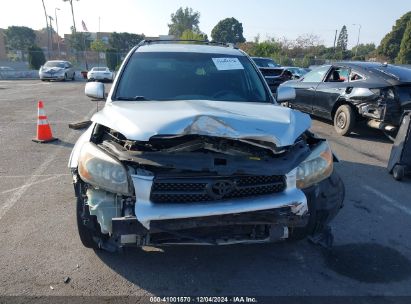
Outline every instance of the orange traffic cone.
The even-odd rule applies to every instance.
[[[39,143],[45,143],[57,140],[57,138],[52,137],[52,132],[45,113],[43,103],[42,101],[38,101],[38,111],[37,132],[37,137],[32,141]]]

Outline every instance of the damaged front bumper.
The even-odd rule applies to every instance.
[[[284,192],[272,195],[249,198],[192,204],[177,203],[173,204],[163,204],[153,203],[150,199],[150,191],[152,184],[152,177],[137,175],[132,177],[135,188],[140,190],[136,195],[134,215],[126,216],[113,216],[110,227],[110,237],[108,241],[112,248],[130,246],[192,244],[201,245],[224,245],[240,243],[257,243],[274,242],[291,238],[302,238],[295,233],[306,236],[321,233],[342,206],[344,195],[344,186],[337,174],[333,173],[329,178],[311,187],[301,190],[294,187],[288,187]]]

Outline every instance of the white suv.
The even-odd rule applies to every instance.
[[[245,53],[231,46],[221,44],[153,41],[144,41],[131,50],[121,67],[107,99],[104,109],[93,116],[92,124],[76,143],[69,161],[77,199],[77,220],[81,240],[86,247],[98,247],[113,251],[122,246],[178,244],[223,244],[268,242],[302,238],[308,235],[326,235],[327,225],[342,206],[344,191],[343,183],[333,169],[333,155],[326,140],[316,137],[308,131],[312,123],[308,115],[278,105],[257,68]],[[95,98],[105,99],[104,83],[91,82],[86,85],[86,95]],[[291,88],[278,92],[278,99],[290,99],[295,93]]]

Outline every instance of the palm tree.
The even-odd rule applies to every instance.
[[[50,59],[50,53],[49,48],[50,44],[49,31],[48,18],[45,5],[44,2],[44,0],[42,0],[43,7],[45,15],[46,21],[47,36],[47,47],[48,59]]]
[[[76,31],[76,29],[75,20],[73,6],[73,0],[63,0],[63,2],[69,2],[71,7],[73,22],[73,27],[75,33]],[[80,0],[76,0],[78,1]]]

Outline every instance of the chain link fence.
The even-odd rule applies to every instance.
[[[9,51],[6,56],[0,59],[0,79],[36,78],[38,78],[38,69],[34,69],[32,65],[29,64],[30,57],[39,57],[38,55],[44,54],[44,60],[63,60],[70,61],[75,69],[80,72],[76,75],[80,75],[82,71],[87,71],[94,67],[101,67],[106,66],[115,71],[119,68],[127,53],[123,52],[115,52],[73,51],[54,50],[49,52],[34,51],[29,54],[27,51],[18,51]]]

